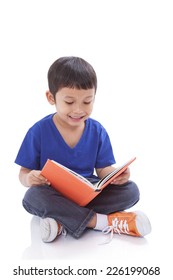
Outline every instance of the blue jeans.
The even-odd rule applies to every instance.
[[[23,205],[26,210],[33,215],[43,218],[49,217],[54,219],[62,225],[74,238],[79,238],[85,230],[89,221],[92,219],[95,213],[108,214],[115,212],[122,211],[131,207],[138,202],[139,198],[139,192],[138,188],[134,182],[129,181],[125,184],[120,186],[111,184],[106,187],[103,191],[86,206],[82,207],[64,197],[50,186],[47,185],[30,187],[25,194],[23,201]]]

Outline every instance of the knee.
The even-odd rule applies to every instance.
[[[34,186],[29,188],[26,192],[23,199],[22,203],[24,208],[29,212],[36,215],[37,213],[38,215],[38,210],[41,214],[44,210],[44,207],[46,207],[46,205],[50,203],[49,200],[49,186],[45,185],[46,186]]]
[[[33,186],[35,187],[30,187],[26,192],[24,196],[23,201],[29,203],[30,205],[30,203],[34,204],[34,200],[35,202],[40,195],[40,188],[42,187],[38,186]]]

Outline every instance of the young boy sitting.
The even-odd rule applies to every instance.
[[[151,225],[146,215],[142,212],[124,212],[139,201],[139,190],[135,183],[129,180],[130,174],[129,168],[118,177],[95,198],[88,204],[84,207],[80,206],[63,196],[53,188],[50,184],[40,173],[44,165],[48,158],[54,160],[78,173],[93,182],[97,181],[101,178],[115,169],[114,165],[115,161],[110,140],[108,134],[103,126],[97,121],[90,118],[95,100],[95,96],[97,88],[97,79],[96,74],[92,66],[80,57],[61,57],[52,64],[48,72],[48,79],[49,89],[46,93],[47,100],[50,104],[55,106],[56,112],[45,117],[34,124],[28,131],[22,143],[15,161],[19,165],[21,166],[19,176],[20,181],[24,186],[29,187],[23,199],[23,206],[30,214],[40,216],[40,221],[41,237],[44,242],[51,242],[64,230],[77,239],[82,235],[86,228],[91,228],[105,232],[123,233],[134,236],[144,236],[151,232]],[[94,175],[94,170],[97,175]]]

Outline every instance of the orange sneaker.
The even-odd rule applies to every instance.
[[[61,235],[66,235],[67,232],[66,231],[61,224],[57,223],[54,219],[50,218],[45,218],[40,220],[40,227],[41,237],[43,242],[52,242],[58,235],[63,234]]]
[[[150,222],[148,218],[143,212],[137,211],[135,212],[116,212],[108,215],[108,227],[106,227],[103,231],[104,234],[111,233],[111,237],[113,237],[113,233],[121,234],[125,234],[140,237],[145,236],[151,232],[151,226]]]

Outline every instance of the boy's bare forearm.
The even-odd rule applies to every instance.
[[[96,169],[97,176],[101,179],[102,178],[108,174],[115,170],[115,167],[111,166],[106,166],[108,167],[100,168]]]
[[[31,170],[26,168],[21,167],[19,174],[19,179],[22,185],[26,187],[29,187],[27,180],[27,178],[30,171],[31,173]]]

